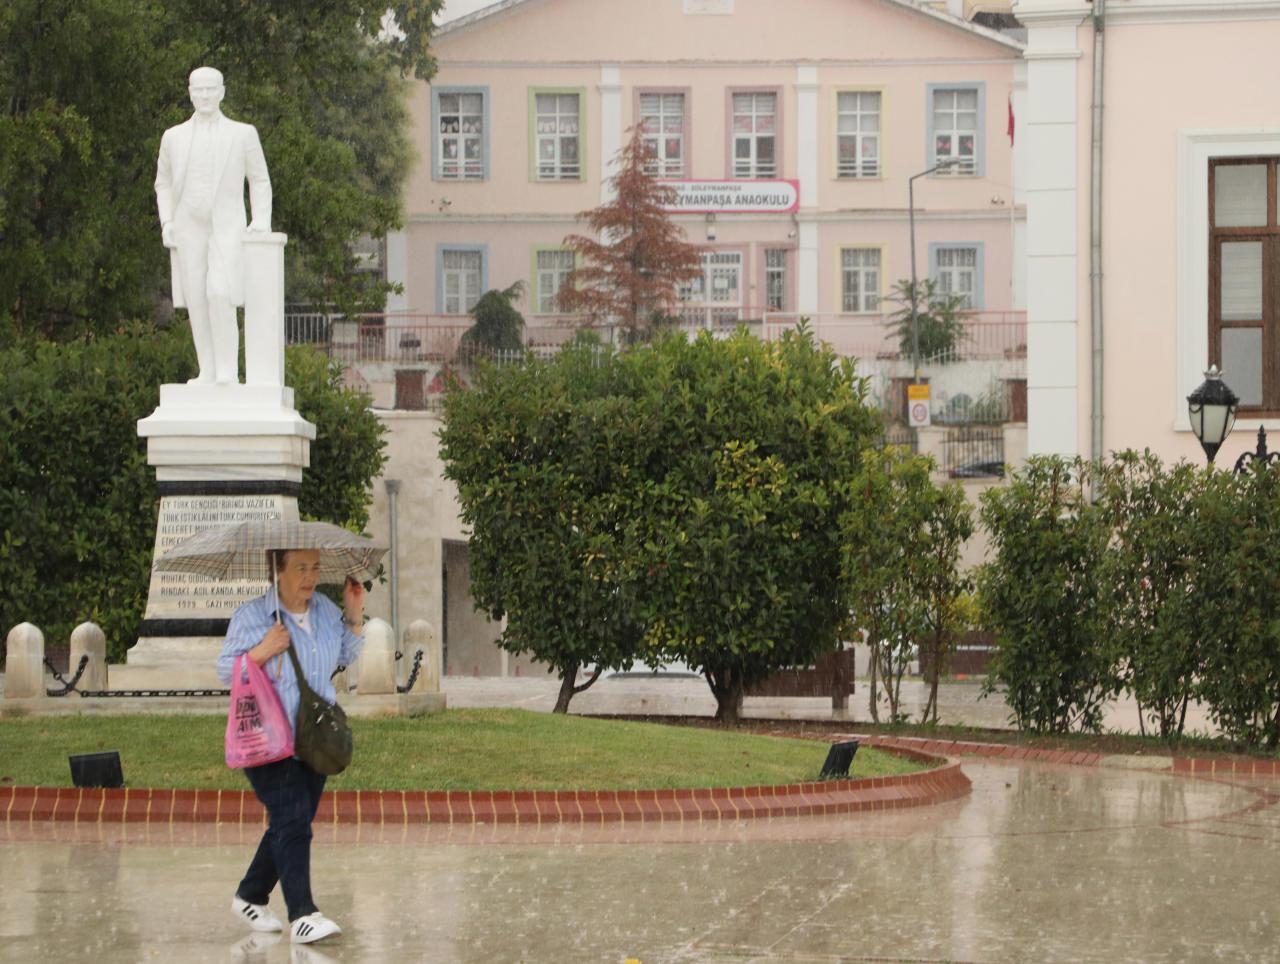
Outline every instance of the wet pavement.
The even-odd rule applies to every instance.
[[[1280,844],[1280,781],[1210,781],[1141,770],[964,761],[974,792],[953,803],[895,813],[670,827],[337,827],[318,830],[314,859],[316,901],[347,930],[338,940],[298,950],[284,942],[258,948],[226,911],[231,894],[256,839],[256,830],[239,826],[0,824],[0,961],[253,961],[641,962],[1080,961],[1280,960],[1280,911],[1274,901]]]

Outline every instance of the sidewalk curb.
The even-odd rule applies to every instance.
[[[1192,775],[1280,776],[1280,759],[1200,758],[1196,757],[1125,754],[1102,754],[1089,752],[1042,749],[994,743],[938,740],[918,737],[898,737],[869,734],[850,734],[866,745],[888,748],[917,749],[927,753],[953,757],[973,756],[1126,769],[1134,769]]]
[[[314,824],[511,824],[515,825],[698,822],[872,812],[930,805],[966,796],[972,787],[959,765],[912,747],[884,747],[892,752],[922,762],[943,764],[935,769],[894,776],[770,786],[667,790],[576,791],[334,791],[323,796]],[[86,823],[224,823],[265,824],[265,812],[250,790],[191,790],[0,787],[0,812],[7,823],[43,821]]]

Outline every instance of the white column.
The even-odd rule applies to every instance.
[[[799,184],[800,211],[797,216],[798,248],[796,263],[796,308],[799,313],[813,315],[819,311],[819,265],[818,224],[810,218],[819,207],[818,106],[818,72],[815,66],[798,66],[795,86],[797,106],[795,125],[797,167],[796,174]]]
[[[798,226],[797,287],[797,312],[813,316],[819,311],[818,292],[819,266],[818,249],[818,226],[816,222],[801,219]]]
[[[283,255],[288,236],[278,232],[245,232],[243,253],[245,312],[245,384],[277,387],[284,386],[284,262]]]
[[[399,284],[404,288],[401,294],[389,293],[387,297],[387,309],[388,313],[407,312],[412,302],[412,293],[409,286],[408,275],[408,246],[406,233],[402,230],[389,232],[386,238],[386,277],[388,282]]]
[[[614,65],[602,65],[600,83],[598,87],[601,102],[600,119],[600,138],[601,202],[606,203],[613,199],[607,181],[616,171],[615,157],[622,145],[622,90],[619,67]]]
[[[1077,30],[1087,7],[1078,3],[1039,4],[1025,1],[1018,6],[1028,26],[1026,122],[1018,125],[1026,140],[1025,168],[1028,345],[1028,453],[1074,455],[1081,451],[1079,431],[1080,391],[1079,357],[1087,350],[1087,306],[1079,303],[1081,256],[1077,226],[1083,196],[1077,162],[1082,137],[1089,137],[1087,106],[1079,104],[1077,94],[1081,53]]]
[[[819,88],[817,67],[801,66],[797,70],[797,81],[794,86],[797,100],[796,135],[797,173],[799,184],[800,205],[802,209],[817,209],[819,202],[818,173],[818,94]]]

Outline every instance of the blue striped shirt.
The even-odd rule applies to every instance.
[[[307,682],[315,692],[330,702],[335,702],[336,696],[330,677],[338,665],[350,666],[359,655],[364,639],[353,633],[343,620],[342,610],[326,597],[316,592],[309,601],[307,615],[310,631],[302,629],[284,607],[279,605],[274,590],[239,606],[230,621],[222,653],[217,664],[217,676],[225,684],[230,684],[236,657],[257,645],[275,621],[274,613],[278,607]],[[286,651],[270,660],[262,667],[275,687],[290,725],[294,724],[299,703],[299,691],[292,663]]]

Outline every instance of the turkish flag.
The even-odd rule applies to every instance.
[[[1015,136],[1015,118],[1012,106],[1011,95],[1008,100],[1008,116],[1007,133],[1012,147]]]

